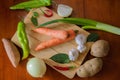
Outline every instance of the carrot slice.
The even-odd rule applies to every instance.
[[[55,30],[47,28],[38,28],[34,30],[32,30],[38,33],[43,34],[57,38],[62,39],[66,39],[68,36],[68,32],[64,30]]]
[[[45,41],[37,45],[37,48],[36,46],[35,51],[37,51],[47,48],[61,44],[71,40],[75,38],[75,34],[74,30],[69,30],[67,31],[69,35],[68,38],[64,39],[65,40],[57,38],[53,38],[47,41]]]

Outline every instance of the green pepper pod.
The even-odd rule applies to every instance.
[[[29,48],[29,44],[26,33],[25,29],[25,25],[21,20],[18,24],[17,29],[17,36],[22,48],[23,52],[22,60],[27,58],[28,57],[30,52]]]
[[[32,8],[36,8],[44,6],[50,6],[52,2],[51,0],[31,0],[29,1],[20,3],[9,8],[13,10],[18,9],[23,9]]]
[[[62,22],[74,24],[78,25],[82,25],[83,27],[81,28],[86,29],[91,29],[100,30],[108,32],[115,34],[120,35],[120,28],[118,28],[118,27],[103,23],[89,19],[79,18],[65,18],[61,19],[58,19],[47,22],[42,24],[36,27],[42,27],[47,25],[50,24],[58,22]]]

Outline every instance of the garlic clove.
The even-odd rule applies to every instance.
[[[79,45],[84,45],[86,42],[87,41],[87,37],[83,34],[78,34],[75,38],[76,43]]]
[[[86,46],[84,45],[78,45],[77,48],[81,54],[83,52],[86,50]]]
[[[77,60],[79,55],[79,51],[76,49],[72,49],[70,50],[68,55],[70,60],[73,61]]]

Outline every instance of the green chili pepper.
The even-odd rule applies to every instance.
[[[29,49],[29,44],[25,30],[25,25],[21,20],[18,24],[17,29],[17,33],[18,39],[21,45],[23,52],[22,60],[27,58],[29,55],[30,50]]]
[[[91,29],[100,30],[108,32],[115,34],[120,35],[120,28],[118,28],[118,27],[103,23],[95,21],[90,19],[78,18],[65,18],[61,19],[58,19],[54,20],[44,23],[39,26],[36,27],[39,27],[46,26],[46,25],[58,22],[64,22],[73,24],[82,25],[83,27],[81,28],[86,29]]]
[[[23,9],[32,8],[36,8],[44,6],[50,6],[52,2],[51,0],[31,0],[29,1],[20,3],[9,8],[13,10],[18,9]]]

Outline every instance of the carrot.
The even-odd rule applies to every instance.
[[[37,45],[37,48],[36,46],[35,51],[37,51],[47,48],[58,45],[65,42],[69,41],[75,38],[75,34],[74,30],[69,30],[67,31],[69,35],[68,38],[64,39],[64,40],[57,38],[53,38],[47,41],[45,41]]]
[[[69,36],[68,35],[67,31],[63,30],[55,30],[47,28],[38,28],[34,30],[32,30],[38,33],[43,34],[57,38],[61,39],[65,39]]]

